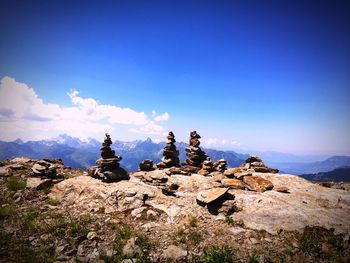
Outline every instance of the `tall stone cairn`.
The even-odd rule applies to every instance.
[[[167,137],[166,145],[164,148],[163,153],[163,157],[161,162],[157,164],[157,168],[161,169],[173,167],[180,167],[179,152],[176,148],[175,141],[176,143],[175,137],[172,131],[170,131]]]
[[[187,158],[184,164],[185,166],[189,166],[195,168],[202,168],[203,162],[206,160],[207,156],[203,150],[199,147],[200,143],[199,139],[202,137],[195,131],[192,131],[190,134],[189,147],[186,148],[186,154]]]
[[[97,166],[93,166],[88,169],[89,175],[93,177],[101,180],[105,182],[116,182],[122,180],[129,179],[128,173],[122,168],[120,166],[119,161],[123,158],[120,156],[116,156],[115,151],[111,149],[112,141],[109,134],[106,133],[104,141],[101,148],[101,158],[96,161]]]

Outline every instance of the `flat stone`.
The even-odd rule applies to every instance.
[[[285,193],[289,193],[289,188],[287,186],[283,186],[282,185],[278,186],[274,186],[273,189],[274,190],[278,192]]]
[[[210,203],[216,200],[225,194],[229,189],[230,188],[212,188],[207,194],[204,200],[205,203]]]
[[[235,178],[240,179],[241,179],[246,176],[252,176],[252,173],[250,172],[239,172],[234,174]]]
[[[37,163],[35,164],[34,164],[32,168],[33,172],[40,172],[40,173],[45,171],[47,168],[44,166]]]
[[[222,179],[221,181],[222,185],[227,186],[225,187],[230,187],[232,189],[240,189],[244,190],[245,189],[245,185],[242,180],[236,179]]]
[[[244,182],[249,190],[259,192],[263,192],[267,190],[271,190],[273,187],[273,186],[272,182],[259,176],[245,176],[243,179]]]
[[[33,177],[29,177],[31,178],[27,178],[26,187],[29,188],[35,188],[37,190],[41,190],[49,187],[53,185],[53,183],[52,179],[44,179]]]
[[[235,174],[240,172],[243,170],[240,168],[230,168],[224,171],[224,176],[231,178],[235,177]]]

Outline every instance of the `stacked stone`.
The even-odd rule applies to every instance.
[[[161,169],[173,167],[179,167],[180,160],[179,159],[179,152],[176,148],[175,141],[176,143],[175,137],[172,131],[170,131],[167,137],[166,145],[164,148],[162,162],[161,162],[157,164],[157,168]]]
[[[217,161],[214,164],[214,169],[219,172],[225,172],[223,171],[227,170],[227,161],[223,159],[221,159]]]
[[[189,166],[192,168],[197,169],[197,171],[201,168],[202,168],[203,163],[206,159],[207,157],[204,151],[199,147],[200,143],[199,139],[202,137],[195,131],[192,131],[190,134],[189,147],[186,148],[186,154],[187,158],[184,164],[184,166]]]
[[[90,167],[88,170],[89,175],[93,177],[101,180],[105,182],[115,182],[126,179],[129,179],[128,173],[122,168],[120,166],[119,161],[123,158],[115,155],[115,151],[110,148],[112,142],[110,136],[106,133],[104,141],[101,148],[101,158],[96,161],[97,166]]]
[[[255,172],[270,173],[278,173],[279,171],[278,169],[268,168],[264,163],[260,157],[256,156],[251,156],[246,160],[244,164],[240,165],[243,167],[248,170],[248,169]]]
[[[197,173],[205,176],[208,175],[215,170],[213,168],[213,163],[209,157],[207,157],[205,161],[203,163],[201,170],[197,171],[199,172]]]
[[[155,170],[154,167],[153,161],[148,159],[145,159],[147,160],[142,161],[139,165],[138,171],[151,171]]]
[[[44,177],[49,178],[56,178],[57,176],[57,169],[55,165],[47,161],[43,160],[39,160],[33,165],[32,169],[34,176]]]

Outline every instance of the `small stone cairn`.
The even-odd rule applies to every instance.
[[[247,170],[256,172],[267,173],[278,173],[279,171],[278,169],[270,168],[266,166],[260,157],[256,156],[252,156],[245,160],[247,161],[240,166]]]
[[[203,163],[207,158],[207,156],[203,150],[199,147],[200,143],[199,139],[202,137],[195,131],[192,131],[190,134],[189,147],[186,148],[186,154],[187,158],[185,162],[186,163],[183,163],[184,167],[184,171],[185,170],[189,172],[198,172],[202,167]]]
[[[214,171],[213,164],[213,163],[209,157],[207,157],[205,161],[203,163],[201,170],[198,171],[198,175],[199,174],[206,176],[210,174],[210,173]]]
[[[225,172],[223,171],[227,170],[227,161],[223,159],[219,159],[221,160],[216,161],[213,166],[215,170],[216,171],[221,172]]]
[[[104,141],[101,148],[101,158],[96,161],[97,166],[93,166],[88,169],[88,174],[93,177],[109,183],[112,182],[117,182],[117,181],[129,179],[128,173],[122,168],[120,166],[119,161],[123,158],[120,156],[116,156],[115,151],[110,148],[112,142],[110,136],[106,132]]]
[[[157,168],[161,169],[173,167],[179,167],[180,162],[179,157],[179,152],[176,148],[175,142],[176,142],[174,134],[171,130],[167,137],[166,145],[164,148],[163,153],[163,157],[161,162],[157,164]]]
[[[143,161],[139,164],[138,172],[139,171],[151,171],[155,170],[154,165],[152,160],[147,159]]]

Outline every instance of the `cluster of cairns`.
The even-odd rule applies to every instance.
[[[272,173],[278,173],[277,169],[268,168],[259,157],[255,156],[249,157],[240,167],[228,169],[227,161],[223,159],[213,162],[200,147],[200,140],[201,136],[195,131],[190,132],[189,146],[185,149],[187,158],[184,163],[180,167],[179,152],[176,148],[174,133],[170,131],[167,137],[166,145],[163,150],[163,159],[156,165],[154,165],[153,161],[148,159],[141,162],[139,165],[138,171],[148,172],[153,171],[156,169],[161,169],[172,168],[165,174],[174,173],[189,175],[193,173],[197,173],[206,176],[214,176],[216,171],[228,178],[242,178],[255,172]],[[115,151],[110,148],[112,142],[110,137],[107,133],[101,148],[101,158],[96,161],[97,166],[93,166],[88,169],[89,175],[105,182],[115,182],[126,179],[129,179],[128,173],[122,168],[120,166],[119,161],[123,158],[115,155]],[[44,171],[44,166],[43,168],[37,173]]]
[[[110,136],[106,132],[104,141],[101,148],[101,158],[96,161],[97,166],[93,166],[88,169],[88,174],[93,177],[101,180],[104,182],[116,182],[122,180],[129,179],[128,173],[122,168],[120,166],[119,161],[123,158],[120,156],[116,156],[115,151],[110,148],[112,142]]]

